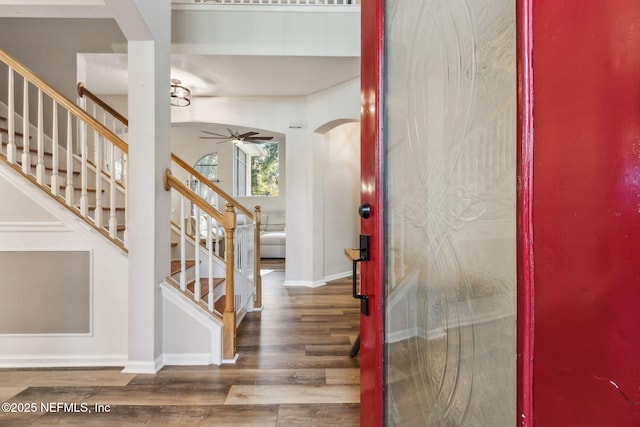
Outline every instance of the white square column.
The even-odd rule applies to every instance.
[[[170,130],[171,124],[169,91],[170,83],[170,55],[171,9],[170,0],[108,0],[118,23],[128,39],[128,69],[129,73],[128,94],[129,126],[128,187],[128,244],[129,258],[128,361],[124,372],[141,373],[156,373],[162,366],[162,303],[159,285],[170,273],[170,193],[164,190],[163,177],[166,169],[170,167]]]

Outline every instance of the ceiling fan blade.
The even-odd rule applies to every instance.
[[[268,137],[265,136],[261,137],[248,137],[244,138],[244,141],[252,142],[263,141],[269,141],[273,139],[273,137]]]
[[[229,135],[225,135],[219,134],[213,132],[202,130],[201,131],[201,132],[212,135],[225,138],[229,138]]]
[[[218,133],[207,131],[209,130],[204,130],[200,129],[200,132],[208,133],[209,135],[222,136],[223,136],[228,139],[229,135],[222,135]]]
[[[245,132],[245,133],[238,135],[236,135],[237,139],[239,139],[243,140],[258,134],[258,132]]]

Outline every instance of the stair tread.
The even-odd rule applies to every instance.
[[[203,299],[209,294],[208,278],[200,278],[201,287],[200,298]],[[213,287],[214,289],[226,280],[222,278],[213,278]],[[195,280],[194,280],[187,284],[187,289],[194,294]]]
[[[89,205],[88,208],[88,210],[95,210],[98,208],[94,205]],[[125,209],[125,207],[121,207],[117,206],[115,208],[116,211],[124,211]],[[102,206],[102,209],[105,210],[110,210],[110,206]]]
[[[224,313],[226,302],[226,295],[224,295],[219,298],[219,299],[215,301],[214,305],[214,309],[220,313]]]
[[[61,174],[66,174],[67,172],[67,170],[66,169],[58,168],[58,173]],[[53,167],[46,165],[45,164],[45,169],[48,170],[53,170]],[[78,171],[74,170],[73,173],[75,175],[80,175],[80,171]],[[15,164],[22,165],[22,161],[20,160],[19,160],[15,162],[17,163]],[[35,163],[31,163],[31,167],[34,168],[38,165]]]
[[[171,261],[171,275],[173,275],[181,271],[181,261],[179,260],[174,260],[176,261]],[[186,260],[185,262],[185,266],[187,269],[194,266],[196,261],[192,260]]]
[[[8,134],[9,132],[9,130],[5,128],[0,127],[0,133],[4,133]],[[24,134],[20,132],[18,132],[14,130],[14,135],[20,137],[24,137]],[[31,135],[30,134],[29,139],[31,139]]]
[[[30,147],[29,150],[30,153],[37,154],[38,152],[37,148],[35,147]],[[44,156],[52,157],[53,155],[51,152],[45,151],[43,153]],[[3,141],[1,142],[2,146],[6,146],[8,145],[8,141]],[[21,149],[22,147],[23,146],[19,145],[16,147]],[[0,128],[0,132],[1,131],[4,129]]]
[[[93,192],[93,193],[97,192],[97,189],[95,188],[87,188],[86,191],[90,193]],[[59,187],[61,189],[65,189],[66,187],[66,183],[62,183],[64,184],[60,184]],[[82,191],[82,189],[83,188],[74,186],[74,191]],[[106,191],[103,189],[101,189],[101,193],[103,193]]]

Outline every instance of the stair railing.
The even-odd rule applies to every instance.
[[[235,331],[245,313],[262,307],[262,280],[260,272],[260,241],[261,209],[258,205],[253,213],[179,157],[171,153],[172,167],[165,175],[165,188],[174,190],[172,197],[172,218],[174,228],[178,230],[180,254],[179,260],[168,280],[184,292],[191,292],[196,303],[201,303],[214,315],[222,311],[225,333],[224,345],[225,359],[235,351],[235,340],[226,336],[229,332],[235,338]],[[77,87],[79,96],[84,99],[86,108],[116,133],[128,135],[128,119],[95,94],[88,90],[82,82]],[[224,259],[226,264],[224,310],[215,306],[219,296],[217,290],[213,256]],[[220,218],[220,198],[225,204],[224,216]],[[189,257],[193,258],[194,268],[189,268]],[[235,212],[236,208],[240,212],[241,226]]]
[[[235,253],[237,257],[236,261],[236,281],[243,285],[236,289],[237,310],[241,312],[250,311],[262,307],[262,280],[260,270],[260,260],[259,256],[261,216],[261,207],[256,205],[254,214],[222,189],[176,155],[172,152],[172,173],[182,181],[194,184],[202,192],[198,194],[202,197],[212,193],[216,195],[213,206],[219,206],[219,197],[223,200],[226,205],[233,204],[239,213],[236,228],[242,237],[236,240]],[[239,320],[243,319],[240,315]],[[246,237],[248,234],[251,238]]]
[[[194,168],[172,152],[171,156],[172,164],[171,171],[173,175],[216,209],[220,211],[221,205],[219,199],[221,198],[225,205],[232,204],[240,214],[240,222],[247,226],[240,231],[243,235],[253,230],[253,245],[246,239],[236,239],[236,245],[235,252],[245,264],[253,263],[252,268],[248,267],[236,270],[237,282],[246,284],[245,290],[242,295],[236,295],[238,310],[262,309],[262,284],[260,258],[260,248],[261,210],[260,206],[256,206],[253,213],[217,185],[206,178]],[[78,83],[78,96],[87,99],[86,107],[94,112],[95,117],[100,117],[104,124],[110,124],[116,133],[127,135],[128,131],[128,119],[91,91],[82,83]],[[222,245],[215,245],[214,251],[217,256],[221,257],[224,250]],[[180,222],[178,227],[184,227],[188,225],[193,229],[192,222]]]
[[[188,290],[192,293],[194,302],[199,304],[202,302],[208,311],[215,315],[217,311],[215,305],[214,272],[214,256],[213,247],[215,243],[223,241],[225,245],[225,256],[227,260],[225,272],[225,303],[222,315],[223,325],[223,358],[228,359],[234,359],[236,349],[236,297],[229,297],[236,295],[235,284],[234,264],[236,216],[235,209],[232,204],[227,204],[224,214],[220,212],[195,193],[179,179],[172,175],[171,169],[167,169],[164,178],[164,186],[167,191],[172,191],[172,198],[179,198],[180,211],[178,220],[180,224],[184,224],[192,218],[196,218],[193,230],[195,240],[192,266],[188,265],[188,246],[186,225],[180,228],[180,254],[179,268],[171,272],[179,274],[178,286],[186,295]],[[206,248],[205,262],[202,262],[202,249],[201,244],[203,240]],[[190,267],[194,267],[194,279],[186,276]],[[220,234],[214,231],[224,229],[224,238],[220,240]],[[205,279],[201,279],[201,272],[203,268],[207,270]],[[175,283],[175,279],[168,277],[168,281]],[[194,209],[193,215],[187,210]],[[204,295],[206,302],[202,301]],[[192,285],[190,289],[188,283]]]
[[[7,76],[6,83],[0,93],[7,93],[6,104],[0,98],[0,119],[7,124],[5,128],[0,122],[0,136],[3,140],[0,158],[122,248],[126,250],[127,239],[126,228],[126,156],[129,148],[121,138],[73,102],[57,91],[0,48],[0,75]],[[114,173],[119,168],[120,174]]]

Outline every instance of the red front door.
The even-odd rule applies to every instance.
[[[362,201],[372,204],[372,218],[362,220],[362,233],[371,235],[371,260],[362,264],[361,278],[363,291],[369,296],[370,314],[361,316],[361,425],[438,426],[504,426],[516,424],[516,122],[515,2],[510,0],[446,1],[404,0],[364,0],[362,6]]]
[[[640,426],[640,313],[640,107],[640,8],[635,0],[588,1],[478,0],[362,0],[362,201],[372,205],[372,217],[362,220],[362,233],[371,236],[371,260],[362,264],[362,289],[369,297],[369,314],[361,317],[361,425],[542,426]]]

